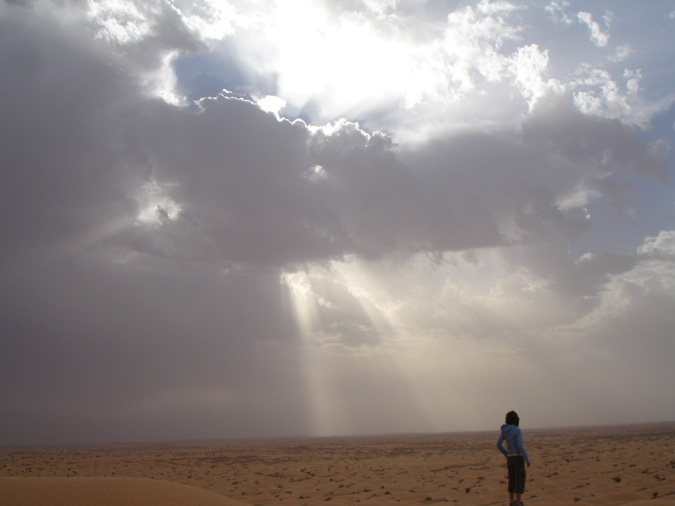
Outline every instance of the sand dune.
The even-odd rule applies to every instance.
[[[268,440],[122,445],[0,448],[0,506],[121,505],[192,505],[307,506],[323,504],[382,506],[417,504],[507,505],[505,460],[496,450],[497,431],[480,433]],[[524,498],[527,505],[612,506],[675,506],[675,423],[624,427],[534,431],[523,427],[525,444],[532,460]]]
[[[0,506],[70,506],[85,505],[108,506],[147,506],[151,505],[174,506],[192,505],[197,506],[240,506],[244,504],[223,496],[193,487],[170,482],[139,478],[11,478],[1,477],[0,482]]]

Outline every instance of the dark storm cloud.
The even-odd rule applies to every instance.
[[[256,351],[256,342],[288,340],[294,328],[284,304],[277,271],[258,270],[226,273],[217,268],[173,264],[165,269],[160,262],[112,263],[132,251],[149,256],[180,258],[184,255],[148,250],[147,239],[132,228],[139,206],[133,197],[152,172],[152,152],[139,147],[136,135],[145,117],[170,108],[142,94],[124,70],[108,64],[104,45],[83,40],[75,33],[22,15],[1,19],[2,55],[2,146],[0,163],[2,191],[2,335],[3,434],[8,442],[57,441],[157,437],[142,427],[144,408],[159,396],[200,390],[239,389],[232,403],[239,406],[245,391],[269,391],[301,413],[302,407],[293,375],[274,378],[288,363],[281,356],[269,363],[270,351]],[[196,398],[182,406],[146,413],[151,417],[168,418],[160,433],[179,438],[176,427],[187,426],[186,417],[216,409],[209,421],[195,426],[197,436],[213,432],[216,418],[241,435],[251,428],[251,419],[242,420],[227,403]],[[286,417],[285,430],[295,430]],[[291,399],[283,392],[296,392]],[[284,386],[278,393],[272,385]]]
[[[166,191],[183,208],[178,218],[155,228],[130,230],[127,240],[148,253],[161,256],[277,266],[356,254],[373,259],[395,251],[448,251],[557,238],[572,240],[589,229],[586,211],[578,205],[564,208],[560,203],[586,184],[598,188],[599,174],[603,174],[605,194],[620,186],[606,184],[611,174],[631,170],[663,176],[665,168],[627,129],[610,136],[617,127],[614,121],[585,118],[578,112],[568,130],[607,131],[608,141],[588,144],[579,140],[580,152],[570,152],[571,141],[545,130],[563,114],[571,114],[564,107],[534,115],[522,139],[512,135],[476,133],[464,134],[433,142],[412,151],[396,150],[386,135],[365,133],[353,123],[339,122],[330,129],[311,130],[304,122],[281,121],[247,101],[225,95],[203,101],[199,113],[157,102],[124,113],[121,143],[145,173],[173,186]],[[642,147],[637,153],[623,149],[626,144]],[[625,196],[624,187],[617,195]]]
[[[584,115],[569,104],[559,101],[544,101],[538,105],[538,113],[524,124],[523,133],[528,142],[551,152],[557,153],[573,162],[585,166],[601,175],[605,172],[615,173],[625,171],[639,173],[665,181],[667,176],[668,167],[664,153],[660,151],[658,142],[650,149],[645,146],[633,128],[622,123],[618,120]]]
[[[124,199],[120,197],[126,189],[119,179],[118,162],[110,153],[103,137],[96,138],[97,115],[121,98],[119,91],[129,83],[122,74],[88,50],[93,45],[76,34],[67,36],[41,20],[20,16],[16,19],[2,18],[0,34],[3,95],[0,101],[1,129],[3,147],[0,157],[3,194],[1,220],[6,239],[2,247],[9,254],[13,252],[20,256],[27,249],[51,246],[81,228],[98,226],[110,214],[124,209]]]
[[[8,440],[27,441],[51,430],[56,440],[87,440],[95,437],[82,429],[100,424],[98,437],[119,438],[113,428],[122,421],[132,439],[145,431],[146,418],[164,420],[157,428],[175,438],[174,426],[189,416],[203,417],[214,409],[228,430],[244,435],[251,421],[235,423],[237,406],[245,402],[241,397],[263,391],[301,411],[301,397],[287,393],[299,391],[298,379],[288,374],[289,361],[278,353],[273,361],[269,351],[255,344],[267,340],[288,341],[295,331],[279,295],[269,288],[279,282],[274,273],[242,273],[238,275],[214,276],[214,272],[155,273],[111,267],[106,269],[77,258],[33,260],[22,272],[3,273],[6,289],[3,293],[3,348],[0,377],[3,388],[3,432]],[[185,405],[155,407],[158,398],[179,398],[186,393]],[[231,397],[208,399],[192,393],[235,390]],[[44,419],[37,427],[22,424],[25,417],[32,418],[41,412]],[[203,424],[212,424],[212,420],[194,423],[195,435],[206,434]]]

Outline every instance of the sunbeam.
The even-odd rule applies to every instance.
[[[428,372],[420,361],[411,359],[405,344],[406,338],[398,334],[396,328],[405,325],[397,319],[394,301],[386,299],[374,279],[366,275],[364,267],[353,262],[333,263],[330,267],[308,266],[305,270],[282,274],[282,280],[291,299],[304,359],[304,376],[309,394],[314,435],[405,431],[407,426],[421,424],[430,427],[428,403],[419,375]],[[353,315],[361,314],[350,322],[343,321],[347,310]]]

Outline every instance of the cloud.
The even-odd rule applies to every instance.
[[[591,41],[596,45],[600,47],[605,47],[609,41],[609,37],[608,33],[602,31],[602,29],[598,23],[594,21],[591,13],[580,11],[577,16],[580,23],[585,24],[588,28]],[[607,18],[605,18],[606,25],[608,25]]]
[[[523,95],[528,99],[530,108],[534,106],[538,100],[550,94],[562,93],[564,89],[563,85],[557,80],[553,79],[545,79],[549,59],[547,51],[542,51],[535,45],[531,45],[518,48],[513,63],[515,77],[515,81],[519,86]]]
[[[437,120],[447,111],[460,118],[465,110],[483,93],[482,102],[505,104],[494,95],[502,92],[498,84],[510,81],[513,76],[513,44],[519,40],[522,28],[513,22],[517,8],[507,2],[482,2],[477,5],[451,10],[438,19],[431,18],[418,8],[407,4],[396,10],[350,3],[340,7],[313,3],[273,4],[270,12],[275,16],[263,17],[243,4],[233,6],[229,18],[232,24],[232,35],[220,42],[204,41],[212,46],[211,61],[220,61],[239,68],[241,81],[222,86],[237,92],[267,82],[267,93],[280,97],[287,102],[286,114],[299,114],[308,121],[322,123],[339,120],[342,116],[357,117],[379,115],[381,122],[377,129],[400,130],[399,122],[413,121],[417,126],[430,113]],[[217,80],[233,76],[216,76],[217,71],[207,66],[202,70]],[[184,14],[190,26],[190,10],[186,5]],[[187,67],[191,58],[187,56],[179,61]],[[273,83],[267,80],[274,74]]]
[[[669,230],[661,231],[657,236],[646,238],[643,244],[638,248],[638,252],[640,255],[669,257],[675,255],[675,231]]]
[[[644,145],[631,127],[623,124],[617,120],[585,115],[563,102],[553,100],[547,103],[541,102],[541,112],[523,125],[525,135],[534,143],[557,151],[574,161],[581,163],[589,163],[595,172],[600,174],[606,171],[622,170],[644,174],[660,179],[666,179],[668,167],[662,153],[649,148]]]
[[[49,218],[65,230],[59,239],[91,235],[101,220],[117,228],[98,245],[125,259],[137,254],[196,261],[218,261],[275,265],[343,257],[352,254],[380,257],[391,251],[444,251],[503,244],[506,240],[531,240],[555,233],[585,229],[585,213],[560,207],[562,201],[580,185],[581,170],[563,186],[551,189],[529,179],[552,160],[540,147],[545,145],[578,166],[591,162],[601,171],[603,159],[646,173],[662,174],[663,166],[651,159],[638,139],[617,124],[592,121],[570,111],[547,111],[547,120],[531,130],[538,132],[525,146],[515,137],[476,133],[447,138],[411,149],[396,150],[387,135],[366,133],[355,124],[343,120],[329,127],[313,128],[303,122],[282,120],[260,109],[255,103],[226,95],[203,101],[198,112],[136,95],[135,101],[122,94],[124,81],[109,76],[110,70],[92,57],[77,59],[84,75],[101,76],[101,83],[73,93],[73,103],[60,100],[58,114],[73,122],[68,139],[77,134],[88,141],[84,150],[70,140],[60,144],[57,129],[45,123],[43,137],[55,140],[53,152],[44,151],[45,157],[75,175],[79,185],[90,184],[88,189],[53,186],[45,196],[29,184],[30,173],[12,173],[11,185],[24,188],[21,197],[52,204],[52,210],[79,204],[92,221],[67,220],[68,212],[56,212]],[[59,68],[44,67],[30,82],[48,85],[60,75]],[[43,216],[27,217],[30,227],[16,228],[17,237],[26,231],[42,238]],[[31,105],[36,114],[56,105],[50,96],[37,91]],[[587,121],[589,134],[599,139],[583,153],[579,126]],[[107,184],[99,187],[93,173],[86,172],[90,158],[108,161],[96,165]],[[29,153],[18,149],[7,154],[9,167],[28,162]],[[307,177],[307,170],[320,165],[323,177],[313,180]],[[25,78],[16,75],[10,85],[26,89]],[[569,128],[557,132],[562,118],[570,117]],[[615,132],[622,132],[623,142],[612,144]],[[39,121],[25,115],[26,129]],[[98,105],[94,109],[87,105],[87,92]],[[32,162],[39,167],[50,165],[40,157]],[[476,162],[485,169],[478,174],[472,170]],[[544,120],[536,113],[531,123]],[[14,135],[24,135],[19,127]]]
[[[548,12],[550,16],[554,21],[558,23],[562,23],[569,26],[574,22],[567,14],[565,10],[570,4],[569,2],[564,0],[560,2],[553,1],[545,7],[546,12]]]
[[[459,250],[541,239],[559,234],[570,239],[586,229],[586,213],[580,208],[562,204],[587,181],[596,192],[600,187],[592,181],[618,169],[664,177],[665,165],[651,154],[629,128],[608,120],[594,120],[561,105],[540,108],[524,126],[525,138],[480,133],[457,135],[410,149],[394,149],[390,138],[382,134],[367,134],[355,124],[344,121],[321,128],[279,119],[247,101],[223,96],[204,102],[199,114],[156,103],[154,113],[128,127],[140,158],[153,161],[149,169],[157,180],[171,184],[169,205],[180,206],[181,213],[158,228],[134,231],[126,240],[138,241],[143,231],[146,253],[186,258],[281,265],[291,263],[344,257],[353,254],[376,258],[394,252]],[[569,179],[559,178],[557,186],[548,185],[540,167],[554,168],[561,163],[568,165]],[[321,178],[307,177],[309,169],[321,166]],[[257,149],[261,142],[267,147],[263,153]],[[478,174],[472,168],[477,164],[483,168]],[[167,137],[163,125],[172,125]]]
[[[355,343],[341,338],[329,324],[340,310],[324,308],[324,318],[310,328],[309,339],[332,332],[332,338],[312,340],[331,360],[349,369],[344,375],[364,375],[350,369],[355,348],[361,357],[390,356],[410,378],[409,386],[416,392],[421,419],[429,414],[429,426],[446,416],[453,416],[438,397],[464,401],[473,413],[481,409],[446,386],[468,381],[474,385],[512,369],[524,385],[514,402],[525,404],[529,410],[542,403],[556,415],[537,415],[536,423],[600,423],[608,408],[613,416],[640,422],[646,412],[654,413],[654,401],[667,392],[660,379],[670,376],[667,358],[672,347],[665,336],[672,319],[663,309],[672,303],[672,262],[648,262],[634,256],[601,255],[581,263],[572,263],[559,244],[550,243],[524,248],[477,250],[472,261],[447,252],[441,264],[419,257],[403,264],[391,260],[384,265],[357,261],[333,266],[329,276],[345,287],[354,282],[365,289],[354,293],[368,314],[375,313],[383,320],[371,319],[372,329],[389,329],[385,340]],[[620,390],[648,397],[631,414],[621,413]],[[647,363],[654,365],[646,382],[636,382],[619,367]],[[329,298],[331,308],[338,308],[345,295],[335,291]],[[322,286],[317,272],[309,272],[308,281],[315,289]],[[490,397],[488,386],[480,397],[499,405],[499,396]],[[333,398],[338,406],[352,407],[348,398],[343,402]],[[538,377],[538,387],[524,380],[528,377]],[[585,409],[563,409],[558,402]]]
[[[273,37],[253,37],[269,18],[251,16],[250,4],[149,5],[103,2],[84,4],[35,2],[32,8],[10,3],[0,8],[0,116],[3,148],[0,152],[2,291],[0,378],[0,431],[9,443],[134,440],[477,428],[504,402],[496,385],[509,370],[523,381],[522,399],[536,424],[604,422],[603,410],[619,417],[625,390],[639,396],[644,417],[673,416],[666,403],[648,405],[647,390],[667,400],[673,372],[667,361],[673,297],[672,231],[658,222],[627,221],[645,241],[629,252],[598,248],[572,254],[586,238],[597,238],[605,225],[593,206],[608,201],[617,220],[644,215],[645,186],[667,179],[671,131],[646,134],[636,112],[649,82],[646,65],[616,75],[591,67],[567,80],[557,78],[553,50],[528,38],[525,10],[503,2],[484,2],[445,12],[425,32],[415,7],[376,2],[351,9],[331,5],[338,19],[314,12],[321,22],[268,54]],[[363,95],[353,97],[316,79],[293,95],[286,87],[298,77],[274,59],[291,46],[318,40],[319,55],[343,56],[331,71]],[[247,85],[189,103],[181,99],[184,65],[218,61],[228,51]],[[377,84],[420,69],[420,79],[369,88],[368,77],[387,69]],[[584,407],[551,415],[551,391],[560,402]],[[664,114],[671,102],[654,100],[645,120]],[[640,385],[621,373],[629,367],[652,375]],[[315,101],[322,112],[296,119],[305,103]],[[218,84],[239,71],[212,71]],[[353,30],[355,44],[342,47],[347,29]],[[300,59],[303,72],[322,70]],[[400,66],[378,57],[393,52]],[[461,415],[451,408],[458,402],[467,407]]]

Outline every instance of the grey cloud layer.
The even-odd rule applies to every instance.
[[[330,134],[326,129],[312,130],[302,122],[280,121],[248,101],[224,96],[202,101],[202,111],[180,108],[144,96],[95,54],[79,53],[67,41],[21,42],[19,34],[7,58],[9,69],[24,51],[32,52],[33,69],[26,72],[6,72],[5,118],[16,118],[6,133],[5,182],[10,199],[4,205],[20,208],[23,223],[14,221],[6,227],[18,236],[9,247],[15,247],[34,233],[36,237],[84,234],[108,221],[128,224],[107,240],[151,255],[242,263],[283,264],[358,254],[376,258],[394,250],[427,251],[457,250],[505,244],[504,228],[514,227],[519,240],[535,240],[560,233],[570,239],[587,229],[585,214],[580,208],[562,209],[559,202],[587,183],[608,194],[626,190],[611,184],[611,172],[619,169],[665,177],[666,165],[645,148],[635,133],[617,121],[588,118],[561,103],[542,106],[524,126],[522,138],[504,134],[464,134],[400,152],[385,135],[368,135],[352,123],[338,123]],[[160,227],[134,227],[134,195],[150,180],[156,180],[183,209],[175,220],[166,219]],[[63,68],[79,79],[65,82]],[[321,172],[312,177],[310,172],[319,165]]]

